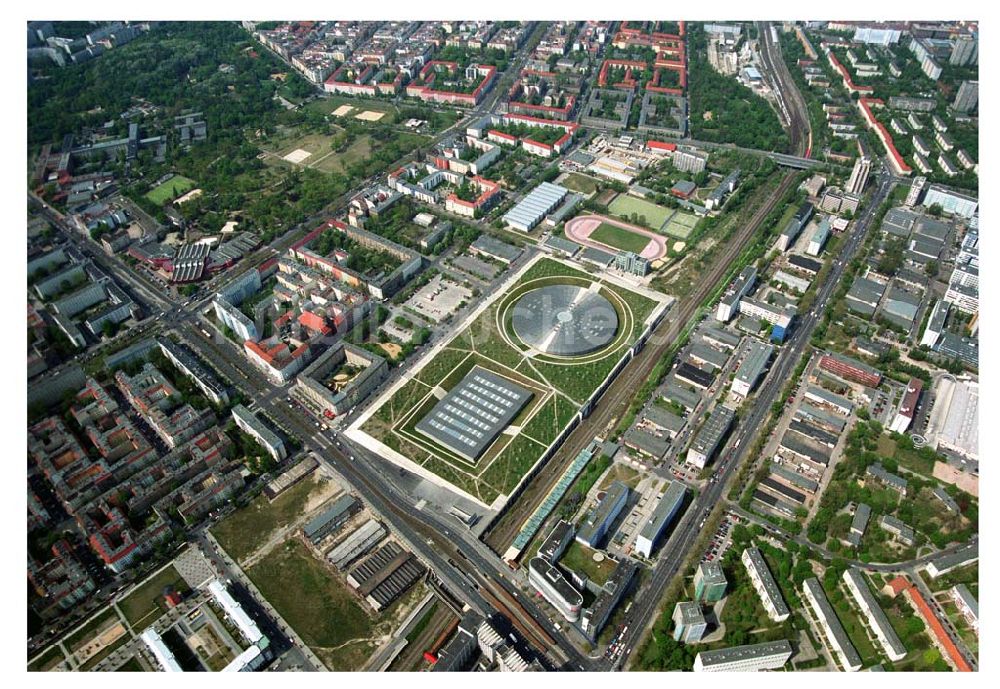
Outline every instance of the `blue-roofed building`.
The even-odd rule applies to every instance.
[[[596,507],[590,511],[576,534],[576,540],[589,547],[594,548],[598,547],[609,529],[627,503],[629,492],[628,486],[620,481],[614,481]]]
[[[547,182],[542,182],[508,212],[503,217],[504,222],[510,227],[524,232],[528,232],[541,222],[545,217],[562,203],[569,192],[566,188]]]

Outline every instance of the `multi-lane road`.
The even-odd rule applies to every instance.
[[[652,333],[645,346],[625,367],[608,388],[592,412],[567,438],[545,467],[508,512],[490,528],[486,540],[498,553],[502,553],[524,521],[563,473],[574,457],[597,436],[602,434],[609,424],[619,419],[662,359],[695,316],[701,305],[728,273],[732,263],[739,255],[795,179],[794,173],[786,172],[778,185],[747,222],[732,238],[708,271],[696,284],[694,290],[672,308]]]
[[[789,339],[779,352],[748,413],[737,422],[736,428],[718,454],[724,466],[718,480],[709,484],[693,501],[657,557],[650,583],[638,594],[627,619],[628,629],[622,643],[625,651],[617,662],[622,667],[659,609],[662,596],[669,582],[681,571],[700,532],[700,525],[713,508],[722,501],[729,484],[742,464],[750,459],[747,455],[755,436],[763,426],[772,404],[786,383],[809,342],[812,333],[844,270],[861,245],[876,211],[890,192],[893,181],[886,177],[879,180],[880,186],[855,224],[838,260],[818,291],[814,307],[800,319]]]
[[[437,577],[468,606],[487,613],[498,601],[516,599],[504,612],[523,628],[535,646],[548,650],[552,664],[573,669],[603,669],[601,663],[582,656],[573,642],[565,638],[542,611],[515,586],[510,571],[500,559],[460,525],[428,508],[416,511],[414,499],[396,488],[391,477],[382,471],[388,465],[358,448],[346,449],[347,442],[322,434],[300,410],[290,410],[284,401],[283,390],[246,371],[246,363],[232,343],[203,335],[198,313],[207,303],[207,298],[182,306],[172,306],[163,316],[164,324],[178,329],[200,353],[289,435],[293,435],[351,485],[377,513],[384,517],[407,544],[431,567]],[[632,361],[576,436],[584,443],[621,412],[663,353],[695,314],[700,303],[726,273],[732,261],[784,193],[793,176],[789,173],[715,264],[711,275],[706,277],[696,293],[686,300],[639,357]],[[481,586],[490,588],[489,600],[480,592]]]
[[[484,542],[478,540],[460,522],[437,511],[433,505],[423,505],[398,485],[393,466],[331,431],[320,430],[301,408],[290,408],[285,400],[286,388],[275,386],[252,373],[234,343],[203,335],[198,313],[207,304],[207,297],[180,305],[144,276],[135,276],[70,228],[63,217],[42,203],[43,212],[85,253],[127,283],[141,298],[164,309],[163,324],[174,328],[286,434],[297,439],[358,494],[430,568],[438,580],[463,604],[484,614],[499,605],[526,639],[547,654],[550,665],[573,670],[609,670],[625,665],[657,612],[664,592],[689,557],[705,517],[720,502],[738,470],[749,458],[748,452],[771,407],[809,343],[809,339],[845,269],[861,245],[876,212],[897,180],[883,174],[825,282],[820,286],[813,308],[801,317],[789,340],[783,345],[755,400],[721,451],[723,469],[694,500],[662,548],[647,584],[638,592],[627,616],[628,631],[621,640],[623,652],[614,662],[588,658],[515,583],[515,575]],[[691,295],[675,306],[653,334],[643,351],[626,366],[591,414],[569,437],[530,492],[488,538],[495,550],[512,534],[534,503],[561,474],[560,469],[588,442],[618,418],[680,333],[697,318],[701,304],[725,276],[734,261],[795,178],[789,173],[733,238]],[[808,163],[810,135],[804,100],[792,81],[768,23],[760,23],[761,58],[783,106],[794,156],[804,165]],[[467,113],[455,126],[492,111],[501,92],[498,88],[487,101]],[[288,234],[270,246],[280,252],[291,241]],[[516,72],[523,60],[523,54],[512,63],[507,74]],[[326,215],[319,215],[298,226],[306,228]],[[447,130],[435,137],[435,142],[450,134]]]
[[[437,578],[461,601],[485,615],[496,605],[490,599],[508,600],[511,604],[505,612],[536,648],[549,652],[550,663],[557,667],[589,668],[589,663],[534,604],[516,589],[511,570],[456,519],[437,513],[431,505],[417,507],[419,500],[397,487],[392,465],[362,448],[354,446],[334,432],[316,428],[314,420],[300,407],[290,407],[286,401],[287,388],[276,386],[258,376],[245,373],[246,363],[232,342],[213,337],[205,337],[195,319],[185,318],[180,329],[187,342],[209,361],[286,434],[295,438],[364,499],[366,503],[390,525],[398,536],[426,563]],[[484,588],[491,591],[488,597],[480,590]]]

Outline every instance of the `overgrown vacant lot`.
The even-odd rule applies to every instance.
[[[65,657],[58,645],[51,646],[36,658],[36,660],[28,665],[28,672],[45,672],[53,669],[65,660]]]
[[[249,577],[265,597],[311,648],[315,649],[332,648],[352,640],[370,636],[372,620],[346,585],[340,581],[297,540],[291,539],[283,545],[276,548],[247,571]]]
[[[263,494],[254,499],[249,505],[233,513],[213,528],[212,533],[229,556],[238,562],[252,553],[269,539],[275,531],[293,522],[306,511],[311,498],[314,503],[324,494],[331,494],[335,486],[315,473],[288,489],[271,502]]]
[[[164,569],[134,590],[131,594],[119,602],[118,606],[131,626],[134,632],[139,633],[153,623],[166,609],[166,604],[163,597],[163,592],[166,587],[171,586],[179,593],[183,595],[189,588],[181,575],[173,565],[169,565]]]
[[[588,176],[577,173],[569,173],[559,184],[570,190],[586,194],[590,194],[597,190],[598,186],[598,181]]]

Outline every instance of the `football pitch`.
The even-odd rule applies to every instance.
[[[609,223],[602,222],[590,235],[590,239],[624,251],[629,251],[640,255],[650,242],[649,238],[626,229]]]
[[[666,306],[667,298],[641,294],[620,285],[586,273],[557,260],[541,256],[526,266],[523,272],[468,319],[451,340],[438,347],[405,376],[348,429],[348,437],[387,456],[400,466],[459,492],[486,506],[500,506],[542,459],[547,458],[569,424],[626,355],[652,318]],[[573,285],[597,292],[611,303],[619,320],[615,337],[603,348],[577,356],[546,355],[523,344],[511,328],[512,312],[520,297],[533,289],[553,285]],[[476,459],[460,456],[415,427],[419,422],[477,366],[531,392],[531,399]]]
[[[162,205],[171,201],[195,187],[195,181],[180,175],[175,175],[168,180],[152,189],[146,194],[146,198],[158,205]]]
[[[670,215],[672,211],[649,201],[624,194],[619,194],[608,206],[609,211],[615,215],[631,221],[631,214],[636,213],[639,217],[639,223],[655,231],[659,231]]]

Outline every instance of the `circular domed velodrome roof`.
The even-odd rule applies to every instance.
[[[512,325],[514,332],[521,341],[542,353],[560,356],[570,356],[586,354],[606,346],[615,338],[619,325],[618,315],[611,303],[599,293],[580,286],[568,285],[551,285],[527,291],[514,305],[512,313]]]

